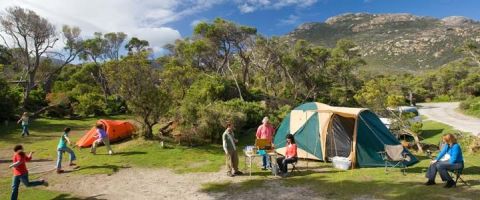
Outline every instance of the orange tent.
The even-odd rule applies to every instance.
[[[105,126],[106,132],[110,141],[113,142],[130,137],[134,131],[135,129],[133,125],[129,122],[125,121],[121,121],[109,120],[102,119],[97,121],[97,123],[101,123]],[[80,147],[87,147],[91,146],[96,139],[96,127],[94,127],[88,131],[76,144]]]

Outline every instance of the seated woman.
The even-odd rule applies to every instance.
[[[286,137],[287,142],[285,158],[284,156],[277,158],[277,163],[279,167],[280,171],[280,175],[284,175],[287,174],[288,170],[288,164],[291,163],[297,162],[297,145],[295,144],[295,140],[293,135],[292,134],[288,134]]]
[[[435,178],[438,171],[441,177],[442,181],[446,181],[445,188],[450,188],[456,185],[455,183],[447,171],[452,170],[461,169],[464,167],[464,163],[462,153],[460,146],[457,142],[455,136],[452,134],[447,134],[443,136],[443,140],[445,144],[438,156],[433,160],[431,162],[426,174],[426,178],[429,180],[424,185],[435,185]]]

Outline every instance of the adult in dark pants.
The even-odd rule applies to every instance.
[[[291,163],[297,162],[298,158],[297,157],[297,146],[295,142],[294,136],[292,134],[288,134],[286,137],[287,142],[286,140],[287,145],[286,146],[286,150],[285,157],[282,156],[282,157],[277,158],[277,163],[279,167],[280,171],[280,175],[283,176],[287,174],[288,170],[288,164]]]
[[[452,134],[447,134],[443,136],[443,140],[445,144],[438,156],[433,160],[431,162],[426,174],[426,178],[429,180],[424,185],[435,185],[435,178],[438,171],[442,180],[442,181],[446,181],[445,188],[450,188],[455,186],[455,183],[447,171],[451,170],[455,170],[464,168],[464,163],[462,153],[460,146],[457,142],[455,136]]]
[[[225,131],[222,135],[223,149],[225,153],[226,162],[227,170],[227,176],[228,176],[232,177],[236,175],[240,175],[244,174],[242,172],[238,170],[238,165],[239,161],[236,149],[236,145],[234,144],[238,142],[234,137],[233,129],[233,125],[230,123],[228,123]]]

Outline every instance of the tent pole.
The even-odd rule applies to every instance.
[[[307,168],[306,166],[307,170],[309,169],[309,165],[308,152],[307,153],[306,157],[307,161]],[[305,119],[307,119],[307,115],[308,116],[306,111],[305,114]],[[304,121],[306,122],[309,120]]]

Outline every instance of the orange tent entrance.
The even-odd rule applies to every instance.
[[[106,120],[102,119],[97,121],[97,123],[101,123],[105,126],[106,132],[110,141],[113,142],[130,137],[134,131],[135,130],[134,126],[130,122],[124,121]],[[88,131],[76,144],[80,147],[87,147],[91,146],[96,139],[96,127],[94,127]]]

